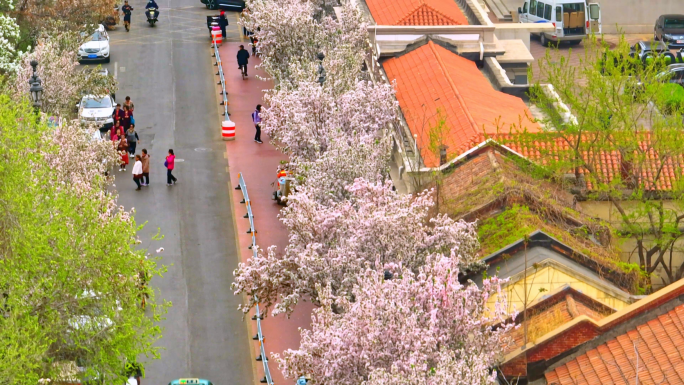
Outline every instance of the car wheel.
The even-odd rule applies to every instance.
[[[109,57],[105,58],[104,62],[106,63],[110,63],[110,57],[108,56]]]
[[[659,41],[659,39],[656,31],[654,29],[654,38],[653,36],[654,41]]]
[[[216,10],[214,9],[218,9],[217,3],[216,0],[208,0],[209,9]]]
[[[547,47],[548,45],[548,40],[545,36],[543,32],[541,35],[540,33],[540,42],[542,46]]]

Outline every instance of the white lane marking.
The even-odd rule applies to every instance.
[[[115,62],[114,65],[114,79],[118,79],[118,62]]]

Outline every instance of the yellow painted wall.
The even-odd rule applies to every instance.
[[[627,306],[628,303],[598,288],[564,272],[552,266],[546,266],[527,276],[528,298],[528,304],[532,303],[536,300],[565,285],[568,284],[574,289],[618,311]],[[524,279],[514,282],[509,282],[504,289],[508,299],[509,311],[515,310],[520,311],[524,309]],[[492,310],[498,296],[493,296],[489,302],[489,306]]]

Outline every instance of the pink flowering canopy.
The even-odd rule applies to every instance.
[[[386,125],[397,118],[397,104],[393,97],[394,93],[392,87],[386,84],[375,84],[371,82],[359,81],[353,88],[341,95],[335,96],[317,83],[301,82],[297,89],[275,91],[266,95],[266,108],[262,115],[264,132],[280,145],[280,149],[288,154],[296,161],[303,160],[312,161],[328,149],[330,139],[340,134],[350,136],[355,133],[361,135],[382,136]],[[380,151],[389,151],[386,147]]]
[[[113,78],[94,74],[79,68],[76,51],[81,40],[78,34],[66,33],[39,39],[33,51],[24,55],[19,63],[19,67],[11,81],[11,90],[16,101],[29,96],[30,85],[28,81],[33,73],[30,63],[33,59],[39,62],[37,71],[42,81],[43,91],[41,111],[50,115],[65,117],[74,116],[74,107],[80,100],[82,96],[87,94],[102,95],[115,93],[117,88],[116,82]]]
[[[333,71],[331,86],[342,87],[354,84],[353,80],[360,72],[364,49],[367,45],[368,35],[360,14],[355,5],[345,0],[341,4],[341,19],[336,19],[329,15],[320,17],[324,5],[330,5],[328,0],[314,2],[298,0],[247,0],[248,13],[241,23],[257,37],[262,59],[260,66],[274,79],[278,87],[289,88],[289,85],[300,81],[314,81],[318,78],[314,69],[318,62],[317,53],[323,53],[332,58],[331,62],[326,58],[323,63],[327,67],[345,67],[348,71]]]
[[[268,253],[241,265],[235,270],[234,294],[247,293],[251,299],[255,294],[267,309],[275,305],[274,314],[291,313],[299,300],[310,300],[320,305],[318,286],[330,286],[332,295],[336,297],[349,296],[358,276],[368,262],[379,268],[387,264],[400,264],[413,271],[424,265],[427,256],[434,252],[447,253],[454,252],[464,268],[479,263],[475,253],[478,243],[475,225],[461,221],[456,222],[441,214],[429,220],[428,211],[433,205],[433,199],[429,191],[416,196],[400,195],[391,189],[391,183],[376,183],[358,179],[348,188],[350,198],[339,202],[319,203],[305,188],[290,198],[290,204],[282,212],[281,219],[289,230],[289,243],[282,257],[271,247]],[[255,305],[251,300],[241,307],[245,312]]]
[[[429,255],[425,260],[425,264],[416,271],[399,265],[389,269],[394,273],[390,280],[385,271],[368,267],[359,271],[351,300],[347,297],[335,297],[330,286],[318,288],[321,307],[314,310],[311,329],[300,329],[301,344],[299,349],[286,351],[276,358],[287,377],[294,377],[307,372],[312,378],[311,385],[326,384],[355,385],[366,381],[370,384],[408,384],[427,377],[432,372],[444,376],[444,370],[458,370],[450,374],[454,380],[448,383],[476,384],[493,383],[490,368],[500,360],[501,347],[508,343],[505,333],[512,326],[506,323],[505,303],[498,301],[494,311],[488,308],[487,303],[492,294],[502,292],[497,278],[486,279],[481,289],[473,284],[460,284],[458,278],[460,261],[458,254],[452,253],[450,257],[440,254]]]

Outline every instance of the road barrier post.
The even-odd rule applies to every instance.
[[[270,385],[274,384],[270,371],[264,343],[265,338],[262,332],[261,323],[264,317],[264,316],[259,307],[258,297],[254,296],[255,304],[255,315],[251,318],[257,323],[257,334],[251,338],[259,342],[259,354],[256,358],[256,361],[262,362],[264,374],[264,378],[260,379],[260,383],[264,383]],[[253,258],[258,258],[258,248],[256,244],[256,231],[254,225],[254,219],[251,204],[244,179],[242,173],[238,173],[239,177],[239,185],[234,189],[242,191],[243,199],[240,203],[244,203],[246,205],[247,211],[245,218],[249,219],[250,227],[247,233],[251,234],[252,241],[249,247],[252,250]]]

